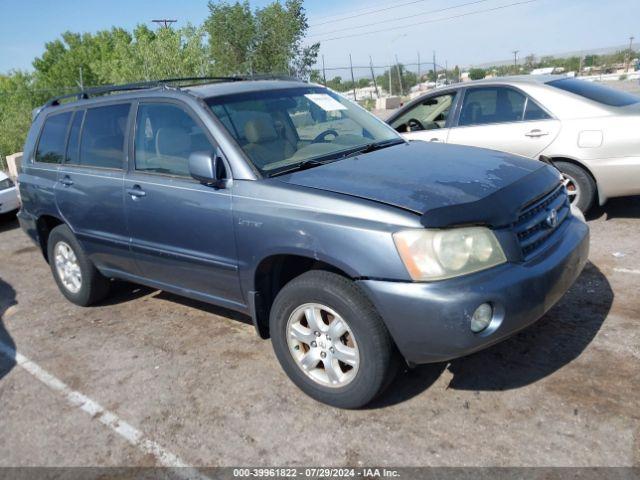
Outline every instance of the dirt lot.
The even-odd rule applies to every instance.
[[[297,390],[280,370],[269,343],[258,339],[247,319],[223,310],[129,284],[118,284],[115,296],[100,306],[84,309],[66,302],[56,288],[45,261],[10,217],[0,221],[0,342],[19,353],[14,361],[0,355],[0,466],[152,465],[182,462],[196,466],[283,465],[357,465],[640,466],[640,240],[640,197],[614,200],[591,215],[592,247],[589,266],[566,297],[537,324],[507,341],[481,353],[446,364],[427,365],[403,374],[378,403],[363,411],[341,411],[320,405]]]

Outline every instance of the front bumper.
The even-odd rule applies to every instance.
[[[583,221],[571,216],[563,225],[561,235],[557,242],[531,261],[519,264],[509,263],[478,273],[452,279],[428,283],[416,283],[363,280],[358,282],[368,295],[383,318],[396,344],[408,363],[417,364],[444,361],[463,356],[487,347],[504,339],[539,319],[560,299],[578,277],[587,261],[589,249],[589,229]],[[470,329],[470,321],[474,311],[479,305],[486,302],[491,303],[494,309],[494,319],[485,331],[475,334]]]
[[[10,212],[18,209],[20,205],[17,191],[17,187],[11,187],[11,188],[0,190],[0,214]]]

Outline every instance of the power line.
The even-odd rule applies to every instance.
[[[313,38],[330,34],[362,28],[403,20],[441,12],[481,3],[484,3],[491,0],[477,0],[473,1],[448,7],[432,10],[417,14],[393,18],[367,24],[339,29],[308,36],[309,38]]]
[[[429,20],[393,27],[386,29],[382,29],[354,34],[328,38],[320,39],[317,41],[325,42],[368,35],[402,29],[409,28],[415,26],[460,18],[477,14],[495,11],[515,6],[533,3],[540,0],[523,0],[525,1],[516,2],[500,6],[487,9],[479,10],[442,18]]]
[[[311,28],[322,25],[338,22],[345,20],[359,17],[389,10],[396,9],[403,6],[419,3],[432,0],[414,0],[406,2],[394,4],[385,8],[374,10],[369,11],[365,13],[360,13],[338,18],[333,20],[321,22],[320,23],[310,24]]]
[[[361,12],[365,12],[373,8],[393,5],[398,6],[398,4],[394,2],[383,2],[370,5],[364,8],[353,10],[346,10],[340,13],[336,13],[327,15],[315,16],[311,17],[315,20],[321,20],[329,18],[342,17],[340,16],[348,15]]]

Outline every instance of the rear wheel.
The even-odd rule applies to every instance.
[[[571,203],[578,207],[581,211],[586,212],[592,205],[594,201],[596,193],[596,186],[594,181],[590,174],[582,168],[570,162],[558,161],[554,161],[554,166],[564,175],[567,190]]]
[[[287,374],[295,384],[311,397],[324,403],[343,408],[356,408],[364,406],[381,393],[394,377],[399,363],[395,346],[381,318],[371,303],[353,282],[337,274],[321,271],[310,271],[294,279],[280,291],[273,304],[270,316],[270,331],[274,350],[280,363]]]
[[[88,306],[102,299],[109,293],[110,280],[102,275],[88,258],[68,226],[64,225],[59,225],[52,230],[48,239],[48,260],[55,280],[60,290],[67,299],[80,306]]]

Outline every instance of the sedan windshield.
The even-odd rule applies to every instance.
[[[222,123],[257,169],[265,175],[270,176],[297,168],[308,168],[349,155],[402,142],[395,131],[372,115],[344,98],[325,88],[311,86],[298,88],[249,92],[207,99],[214,114]]]

